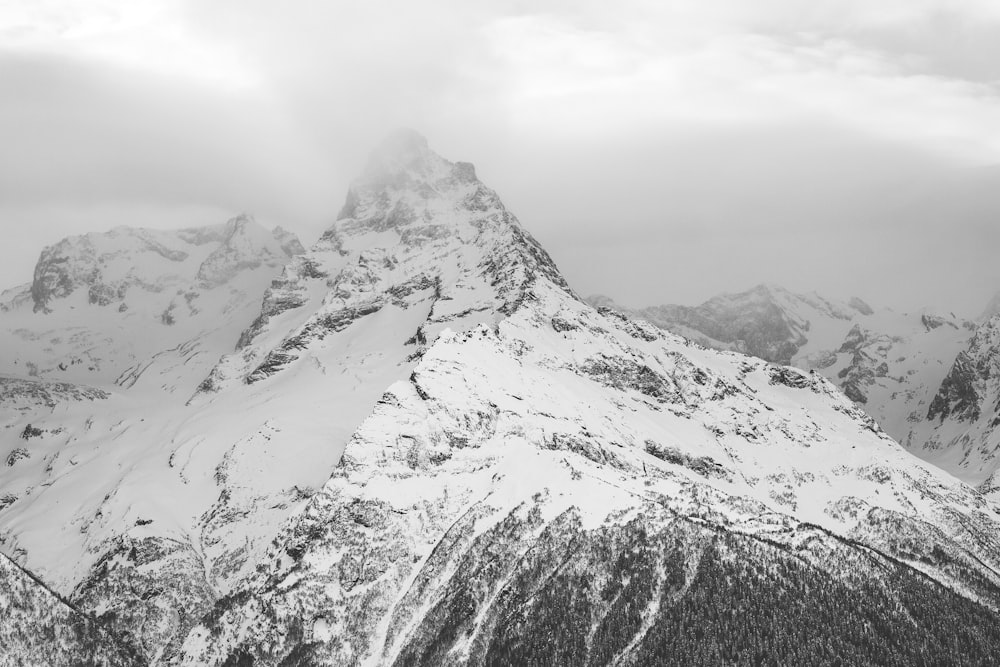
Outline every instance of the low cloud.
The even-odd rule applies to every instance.
[[[1000,284],[983,249],[995,240],[991,164],[1000,163],[1000,91],[1000,13],[993,2],[849,2],[736,1],[502,3],[488,8],[471,3],[190,2],[76,3],[42,0],[8,3],[0,19],[0,137],[6,153],[0,168],[0,227],[39,247],[59,233],[96,231],[118,225],[182,226],[248,209],[264,221],[294,228],[309,242],[330,221],[371,146],[393,126],[416,126],[446,158],[476,161],[479,173],[548,247],[580,291],[606,291],[624,302],[692,301],[766,280],[902,305],[944,304],[973,313]],[[2,264],[0,282],[6,286],[29,278],[19,245]]]

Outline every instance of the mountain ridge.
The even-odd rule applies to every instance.
[[[417,134],[403,131],[382,144],[348,192],[342,212],[317,243],[289,260],[232,318],[228,352],[209,367],[190,367],[170,402],[141,382],[113,384],[103,399],[76,396],[77,385],[17,385],[11,393],[38,395],[0,429],[0,454],[23,447],[30,455],[0,470],[0,482],[16,497],[0,509],[0,549],[21,559],[136,648],[147,664],[507,664],[536,660],[549,664],[661,663],[665,660],[739,661],[746,651],[788,661],[816,661],[830,645],[847,662],[897,664],[959,654],[972,662],[995,649],[1000,590],[1000,508],[963,482],[914,458],[822,375],[706,347],[577,297],[546,253],[466,163],[444,160]],[[796,642],[776,632],[775,605],[752,600],[789,600],[817,637]],[[728,624],[724,602],[737,598],[748,610],[742,635]],[[685,619],[698,619],[711,641],[684,644]],[[908,638],[901,644],[866,641],[868,626]],[[823,625],[847,607],[865,620]],[[149,381],[165,375],[156,364],[140,375]]]

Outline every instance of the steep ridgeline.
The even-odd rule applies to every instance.
[[[108,388],[133,388],[137,383],[170,393],[183,388],[185,401],[193,390],[188,386],[191,376],[202,378],[222,354],[231,351],[240,331],[259,306],[260,294],[290,258],[303,250],[296,237],[278,228],[268,231],[243,214],[222,225],[167,231],[121,227],[106,233],[71,237],[45,249],[37,262],[33,282],[0,295],[0,347],[9,353],[0,358],[0,374],[80,383]]]
[[[634,310],[623,309],[604,297],[591,297],[591,303],[629,313],[709,347],[742,351],[778,363],[785,363],[824,375],[879,423],[894,438],[918,455],[933,461],[970,482],[979,483],[985,476],[970,475],[968,469],[939,454],[941,435],[930,433],[929,414],[939,412],[932,406],[946,376],[962,377],[962,370],[949,371],[956,358],[974,336],[976,324],[953,317],[943,317],[924,312],[898,313],[888,309],[874,310],[858,298],[842,304],[813,295],[797,295],[779,287],[762,285],[741,294],[718,296],[697,307],[663,306]]]
[[[174,569],[197,572],[204,569],[189,532],[196,521],[189,516],[208,510],[219,491],[204,484],[204,497],[191,492],[183,462],[171,457],[180,428],[194,415],[183,406],[221,356],[233,350],[241,332],[259,309],[263,292],[289,259],[303,250],[296,238],[280,229],[268,231],[244,215],[221,225],[172,231],[119,228],[110,232],[69,238],[42,251],[32,284],[5,292],[0,302],[0,514],[0,548],[79,606],[136,623],[135,634],[167,635],[200,609],[196,603],[178,617],[171,606],[197,599],[208,605],[214,594],[203,578],[183,577],[173,593],[160,580],[144,589],[135,578],[128,589],[151,610],[139,622],[112,599],[101,599],[78,587],[92,568],[117,563],[109,554],[150,560],[158,548]]]
[[[278,394],[323,399],[301,418],[324,421],[326,412],[359,415],[342,386],[374,405],[350,436],[331,478],[286,516],[269,545],[190,632],[173,662],[200,665],[560,665],[753,663],[765,656],[779,664],[890,664],[988,662],[1000,647],[1000,514],[978,492],[907,453],[823,377],[733,353],[715,351],[576,299],[545,255],[463,163],[450,164],[430,152],[421,138],[405,133],[376,155],[369,173],[353,187],[341,218],[315,247],[292,264],[268,296],[239,353],[220,362],[193,403],[218,407],[230,393],[244,397],[273,386]],[[324,434],[312,446],[336,449],[336,439]],[[246,474],[247,468],[226,468],[227,479]],[[287,406],[265,405],[276,416]]]
[[[995,498],[1000,494],[1000,418],[1000,315],[992,315],[980,325],[966,347],[956,356],[945,377],[939,384],[926,412],[917,413],[911,423],[910,443],[920,447],[919,454],[972,483],[980,485],[982,490]]]
[[[832,301],[815,294],[796,294],[775,285],[763,284],[741,293],[719,295],[698,306],[666,305],[637,309],[623,308],[604,296],[596,295],[587,299],[591,304],[600,307],[610,307],[638,318],[644,319],[662,328],[715,349],[732,350],[758,357],[770,362],[788,365],[794,360],[822,350],[829,350],[839,345],[855,318],[872,315],[874,311],[863,301],[855,297],[846,303]]]

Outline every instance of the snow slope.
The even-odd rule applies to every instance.
[[[823,615],[809,616],[818,644],[798,641],[777,649],[786,662],[808,662],[832,645],[851,662],[885,662],[853,634],[877,627],[913,642],[891,642],[894,662],[959,654],[973,662],[1000,645],[993,633],[1000,604],[1000,516],[995,505],[966,484],[910,455],[821,375],[705,347],[578,299],[547,255],[467,163],[443,160],[416,133],[405,131],[388,138],[352,186],[340,216],[315,245],[289,261],[246,321],[233,350],[167,401],[157,383],[59,382],[56,372],[7,380],[4,445],[14,458],[0,482],[14,492],[0,513],[4,549],[129,641],[150,664],[650,664],[723,661],[711,646],[673,648],[674,622],[716,607],[696,603],[708,594],[732,598],[737,581]],[[862,621],[844,633],[831,628],[846,606]],[[774,637],[766,621],[743,615],[763,636]],[[917,611],[938,608],[937,621]]]
[[[993,315],[981,323],[965,347],[958,353],[941,382],[937,384],[926,412],[917,413],[911,421],[907,439],[919,454],[972,483],[979,484],[983,491],[995,497],[998,491],[997,472],[1000,468],[1000,380],[1000,316]]]
[[[973,489],[910,455],[822,376],[703,347],[607,310],[597,311],[570,293],[549,261],[532,268],[535,252],[516,252],[504,273],[492,274],[493,243],[482,243],[483,226],[474,207],[449,224],[466,225],[474,247],[454,248],[453,255],[478,254],[477,268],[459,276],[495,309],[470,321],[450,322],[436,339],[430,337],[411,367],[380,396],[372,413],[350,438],[334,475],[284,526],[253,573],[219,602],[185,641],[178,660],[183,664],[217,664],[239,660],[261,664],[498,664],[534,632],[555,636],[525,619],[516,629],[505,626],[566,570],[585,569],[605,584],[613,579],[614,557],[583,565],[583,556],[610,532],[641,530],[642,539],[712,541],[719,531],[798,556],[839,581],[852,580],[843,563],[860,559],[857,588],[885,585],[883,569],[928,574],[942,603],[957,591],[990,618],[999,601],[997,509]],[[322,309],[341,298],[333,290],[319,302],[319,318],[298,318],[290,332],[220,367],[212,389],[238,378],[265,384],[305,368],[324,343],[313,322],[330,321]],[[363,219],[368,233],[379,233],[385,209],[395,207],[397,182],[406,184],[411,198],[442,188],[423,179],[438,158],[409,163],[374,199],[384,205]],[[557,664],[583,664],[611,645],[593,643],[608,607],[587,596],[588,615],[564,630],[586,634],[578,654],[558,656]],[[643,634],[662,620],[658,605],[618,651],[625,663],[658,649]],[[511,216],[501,215],[504,242],[523,238]],[[663,613],[684,595],[663,581]],[[680,580],[693,581],[700,558],[692,543],[690,566]],[[347,216],[329,233],[355,228],[358,219]],[[379,273],[390,277],[400,263],[382,261]],[[406,218],[434,223],[434,212]],[[454,205],[438,209],[451,221]],[[354,215],[354,190],[346,214]],[[512,294],[506,276],[517,277]]]

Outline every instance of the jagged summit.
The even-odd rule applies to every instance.
[[[427,312],[407,337],[417,354],[445,328],[460,329],[506,316],[530,298],[539,279],[573,294],[549,256],[505,207],[495,192],[477,179],[472,164],[448,161],[432,151],[423,137],[409,130],[393,134],[374,152],[366,172],[352,184],[338,218],[311,249],[293,261],[266,294],[260,315],[240,338],[240,352],[222,361],[202,387],[214,391],[236,377],[253,384],[305,357],[313,356],[326,338],[375,313],[387,313],[386,307],[407,310],[416,305]]]
[[[911,451],[971,483],[980,484],[997,468],[999,433],[995,433],[994,415],[984,408],[1000,390],[990,387],[989,377],[996,374],[988,361],[1000,346],[991,343],[989,307],[978,325],[950,315],[940,315],[926,308],[906,313],[884,308],[877,310],[855,296],[845,303],[834,302],[815,294],[795,294],[778,286],[761,285],[741,293],[720,295],[698,306],[662,306],[634,310],[630,313],[713,348],[739,350],[771,361],[789,363],[824,375]],[[618,308],[608,297],[590,297],[591,304]]]
[[[148,229],[119,226],[107,232],[70,236],[43,250],[36,265],[30,291],[34,312],[49,312],[59,301],[76,293],[86,291],[88,303],[100,305],[122,302],[131,290],[156,293],[173,288],[185,288],[195,279],[206,279],[216,287],[225,277],[214,275],[219,264],[232,264],[231,270],[255,269],[264,264],[278,268],[303,249],[296,237],[279,228],[269,232],[247,214],[241,214],[222,224],[173,230]]]

